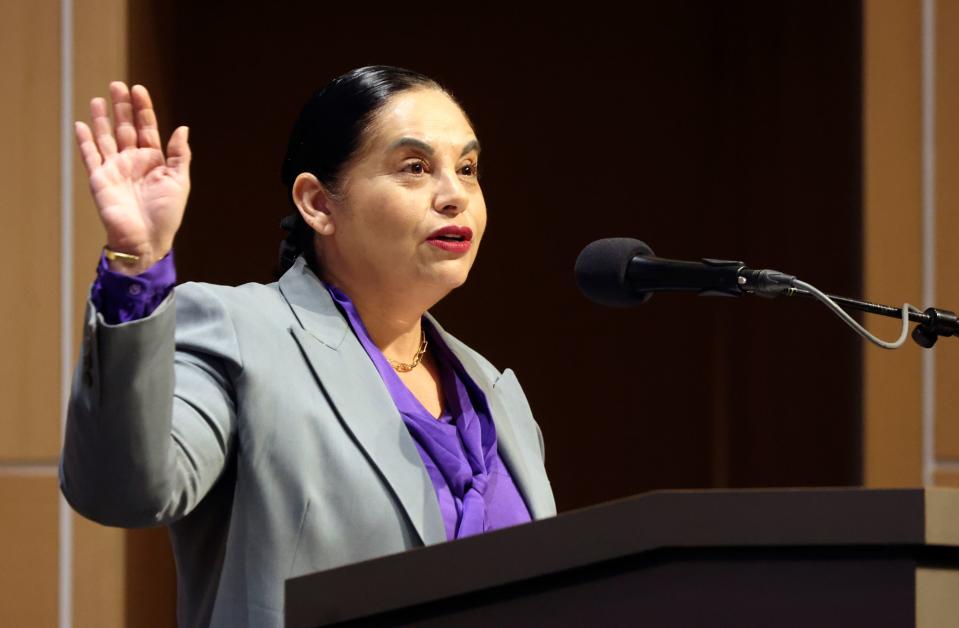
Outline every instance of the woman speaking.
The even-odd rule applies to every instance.
[[[282,222],[289,234],[281,246],[282,275],[277,283],[231,287],[190,282],[176,288],[172,247],[190,191],[188,128],[176,128],[163,152],[149,95],[142,86],[110,85],[113,121],[104,98],[91,101],[92,124],[76,123],[76,136],[107,238],[87,312],[81,356],[74,380],[61,466],[61,490],[78,513],[115,527],[169,525],[178,573],[178,621],[183,626],[281,626],[285,578],[555,515],[555,505],[543,465],[542,437],[514,374],[500,371],[441,327],[427,311],[467,278],[485,231],[486,208],[478,177],[480,147],[471,124],[459,105],[433,80],[405,69],[377,66],[354,70],[332,81],[307,102],[295,124],[281,173],[295,211]],[[244,255],[223,241],[219,255]]]

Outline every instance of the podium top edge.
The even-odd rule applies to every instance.
[[[629,556],[638,556],[661,550],[681,550],[791,548],[856,548],[860,551],[886,552],[895,547],[959,547],[959,489],[936,487],[893,488],[827,487],[819,488],[763,488],[703,490],[659,490],[559,514],[553,517],[448,543],[443,543],[286,580],[287,610],[298,614],[305,610],[288,606],[314,597],[309,592],[325,591],[330,612],[343,618],[353,612],[343,606],[351,591],[374,578],[409,590],[409,597],[424,599],[492,587]],[[476,564],[488,567],[467,575],[451,577],[422,590],[409,573],[457,573],[443,568],[452,564]],[[364,598],[363,607],[378,606],[372,599]],[[384,599],[381,610],[390,605]]]

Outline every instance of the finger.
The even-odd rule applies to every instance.
[[[75,132],[77,144],[85,167],[89,175],[102,164],[102,158],[94,141],[92,133],[89,126],[82,122],[75,122]]]
[[[90,106],[92,119],[93,131],[96,143],[103,158],[106,159],[117,153],[117,146],[112,131],[110,120],[107,111],[106,101],[102,98],[97,97],[92,100]]]
[[[115,81],[110,84],[110,93],[113,106],[115,129],[115,138],[120,151],[137,147],[137,133],[133,123],[133,108],[129,89],[125,83],[119,81]]]
[[[157,120],[148,90],[141,85],[134,85],[131,91],[134,117],[138,138],[138,146],[143,147],[161,149],[161,141]]]
[[[182,176],[188,176],[191,157],[191,152],[188,141],[189,132],[189,128],[185,126],[180,126],[173,132],[167,146],[167,166],[174,169]]]

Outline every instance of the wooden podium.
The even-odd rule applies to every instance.
[[[322,626],[539,626],[760,627],[959,627],[959,490],[933,488],[871,490],[851,488],[655,492],[568,513],[542,521],[287,580],[285,589],[286,625],[291,628]]]

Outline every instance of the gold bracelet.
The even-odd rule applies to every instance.
[[[125,264],[132,265],[139,263],[141,256],[114,251],[104,245],[103,249],[105,257],[111,261],[119,261]]]

